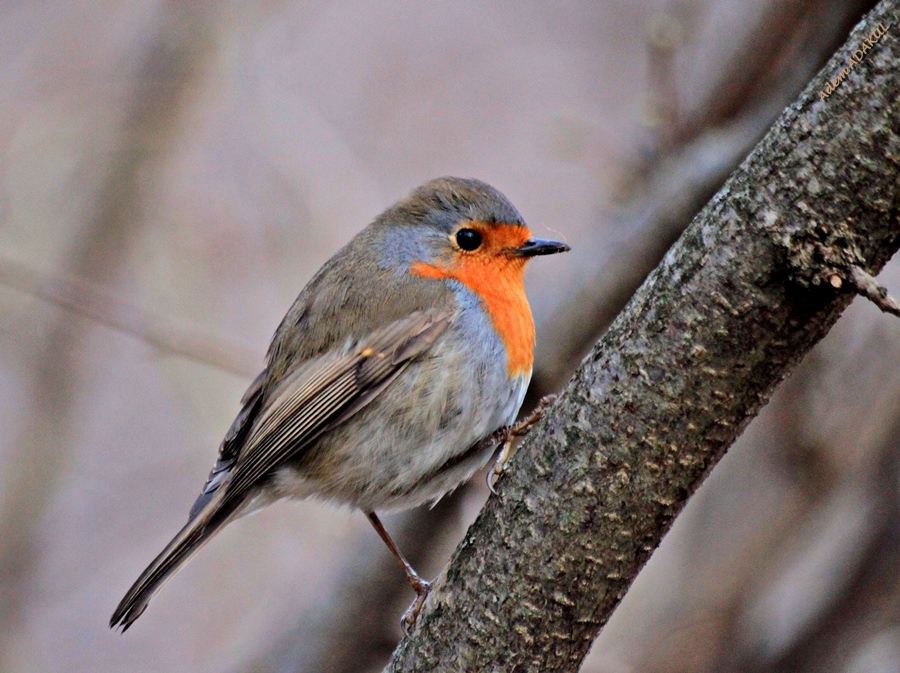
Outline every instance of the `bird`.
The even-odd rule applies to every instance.
[[[136,580],[112,614],[109,625],[124,632],[135,622],[164,583],[228,523],[281,499],[315,498],[362,510],[403,569],[417,597],[402,619],[405,630],[413,625],[431,586],[408,563],[375,512],[404,509],[439,500],[485,465],[501,443],[524,430],[515,424],[532,372],[536,330],[522,280],[526,264],[533,257],[569,251],[566,243],[534,238],[519,212],[500,191],[477,179],[446,177],[426,182],[380,214],[321,267],[298,296],[273,335],[263,370],[244,393],[240,410],[221,443],[216,462],[189,513],[188,522]],[[491,474],[500,475],[499,462]]]

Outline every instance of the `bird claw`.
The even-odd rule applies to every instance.
[[[430,592],[431,584],[421,579],[420,586],[417,590],[417,597],[401,617],[400,624],[404,634],[407,638],[411,637],[414,628],[418,617]]]
[[[488,472],[486,478],[487,486],[491,493],[497,494],[495,486],[500,477],[505,470],[511,451],[513,435],[510,431],[503,443],[500,451],[496,460]]]
[[[494,464],[488,472],[486,479],[486,484],[490,492],[495,495],[499,494],[494,487],[503,471],[503,467],[498,467],[499,460]]]
[[[496,495],[495,485],[505,470],[511,455],[512,446],[515,439],[526,436],[530,431],[532,426],[542,419],[547,408],[557,400],[555,393],[542,398],[534,410],[529,416],[518,423],[506,429],[504,440],[496,461],[487,474],[486,479],[489,490]]]
[[[496,463],[489,471],[486,477],[486,484],[491,494],[498,495],[495,485],[502,471],[496,469]]]

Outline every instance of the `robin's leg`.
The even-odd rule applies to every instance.
[[[385,543],[404,571],[410,584],[417,595],[416,599],[401,619],[401,625],[404,631],[408,636],[414,626],[419,613],[430,590],[430,583],[424,580],[419,576],[391,538],[374,512],[369,511],[365,513],[376,531]]]
[[[516,439],[527,435],[533,425],[537,423],[544,415],[547,408],[554,403],[557,397],[556,395],[549,395],[542,398],[532,413],[520,422],[507,428],[504,441],[496,461],[487,474],[487,484],[492,493],[496,493],[494,486],[503,472],[510,457],[512,447]]]

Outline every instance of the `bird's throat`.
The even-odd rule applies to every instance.
[[[429,278],[453,279],[462,283],[479,297],[496,331],[506,347],[508,366],[508,376],[512,377],[530,374],[533,364],[535,333],[533,318],[526,296],[523,283],[525,260],[510,258],[472,256],[460,260],[450,267],[444,268],[420,262],[413,263],[409,271],[414,275]]]

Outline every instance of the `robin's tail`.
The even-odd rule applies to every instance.
[[[227,523],[239,514],[245,501],[241,499],[231,502],[216,498],[194,516],[189,521],[166,547],[143,572],[121,601],[110,619],[110,628],[121,625],[123,633],[143,613],[152,598],[169,578],[179,569]]]

